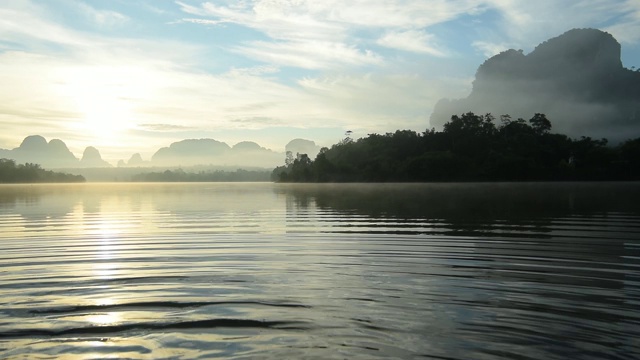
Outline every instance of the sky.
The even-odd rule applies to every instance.
[[[402,129],[429,130],[429,116],[438,99],[466,97],[470,91],[476,69],[489,57],[510,48],[532,51],[539,43],[573,28],[593,27],[609,32],[622,44],[623,67],[640,67],[640,0],[319,0],[258,0],[206,1],[124,0],[96,1],[49,0],[45,1],[3,0],[0,6],[0,149],[16,148],[25,136],[39,134],[50,140],[58,137],[79,157],[86,146],[96,146],[107,161],[127,160],[133,153],[140,153],[146,161],[160,147],[187,138],[212,138],[232,145],[241,141],[253,141],[275,151],[283,151],[287,142],[295,138],[311,139],[321,146],[335,144],[349,129],[355,138]]]

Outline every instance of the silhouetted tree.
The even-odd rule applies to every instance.
[[[330,148],[323,148],[313,162],[305,155],[300,155],[290,164],[274,169],[272,179],[279,181],[308,182],[338,182],[441,181],[489,181],[637,179],[640,175],[640,139],[631,140],[617,148],[609,147],[606,140],[595,140],[585,137],[574,141],[564,134],[551,134],[551,123],[544,114],[536,113],[528,122],[520,118],[514,120],[508,115],[501,115],[498,128],[494,123],[495,119],[491,114],[479,115],[470,112],[460,115],[453,115],[441,133],[431,129],[421,134],[410,130],[399,130],[393,133],[373,134],[357,140],[341,141]]]
[[[546,117],[546,115],[538,113],[537,113],[528,121],[530,122],[532,127],[536,133],[540,135],[543,134],[549,133],[551,129],[551,123]]]
[[[84,182],[85,178],[80,175],[75,175],[63,173],[42,169],[39,164],[28,163],[24,164],[17,164],[13,159],[0,159],[0,183],[40,183],[71,182]]]

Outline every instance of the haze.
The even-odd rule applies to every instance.
[[[401,129],[422,131],[435,125],[428,121],[435,105],[441,99],[468,97],[477,67],[489,57],[510,48],[531,52],[535,46],[572,28],[596,28],[610,33],[622,45],[621,62],[625,68],[640,66],[640,4],[636,1],[503,1],[499,0],[429,1],[417,0],[336,2],[290,1],[184,1],[172,2],[142,1],[3,1],[0,10],[0,75],[2,79],[0,115],[0,149],[16,149],[26,136],[37,134],[49,139],[62,139],[78,159],[89,145],[99,149],[103,159],[113,164],[138,152],[147,161],[158,149],[184,139],[211,138],[231,146],[248,140],[274,152],[283,152],[286,144],[295,137],[312,140],[319,146],[328,146],[340,140],[348,129],[357,137]]]

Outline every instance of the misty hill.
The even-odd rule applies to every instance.
[[[48,168],[59,168],[77,166],[79,161],[68,148],[64,142],[58,139],[53,139],[48,142],[44,137],[37,135],[32,135],[25,138],[19,147],[9,151],[5,156],[14,160],[18,163],[36,163]]]
[[[145,161],[139,153],[133,154],[127,162],[120,160],[117,167],[150,167],[161,168],[190,167],[198,165],[220,168],[272,168],[283,162],[285,154],[265,148],[254,142],[248,141],[239,142],[232,147],[223,142],[212,139],[186,139],[161,148],[154,153],[151,160]],[[45,138],[39,135],[32,135],[25,138],[19,147],[11,150],[0,149],[0,158],[12,159],[19,163],[36,163],[46,168],[57,169],[66,169],[109,168],[113,166],[103,159],[98,149],[92,146],[86,147],[80,160],[76,157],[62,140],[54,139],[48,142]],[[313,157],[319,151],[319,147],[312,141],[301,139],[294,139],[286,145],[286,149],[294,153],[306,153]]]
[[[18,163],[29,163],[38,164],[46,168],[58,169],[63,168],[67,169],[71,168],[90,167],[110,167],[111,165],[102,159],[98,150],[93,147],[87,147],[84,152],[82,159],[80,160],[71,152],[63,141],[58,139],[53,139],[48,142],[45,138],[39,135],[33,135],[25,137],[20,146],[11,150],[0,150],[0,157],[11,159]]]
[[[285,147],[285,151],[290,151],[294,156],[297,154],[307,154],[309,158],[315,158],[319,151],[320,147],[316,145],[314,141],[303,139],[298,138],[290,141]]]
[[[271,167],[281,162],[284,157],[283,154],[272,151],[261,146],[254,142],[246,141],[241,142],[231,147],[227,144],[213,139],[188,139],[173,143],[168,147],[164,147],[158,150],[152,157],[151,162],[153,166],[182,166],[205,165],[232,165],[252,167]]]
[[[109,163],[102,159],[101,155],[95,147],[90,146],[85,149],[82,159],[80,161],[80,167],[111,167]]]
[[[544,113],[554,122],[554,130],[572,136],[604,137],[616,142],[637,136],[640,132],[640,72],[624,68],[620,60],[621,46],[610,33],[594,29],[574,29],[540,44],[530,53],[526,55],[520,50],[507,50],[485,61],[477,71],[471,94],[467,98],[454,100],[442,99],[437,103],[431,116],[431,126],[441,129],[452,115],[470,111],[476,113],[510,114],[515,118],[528,118],[537,113]]]

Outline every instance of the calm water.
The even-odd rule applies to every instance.
[[[0,186],[0,359],[138,358],[143,359],[249,358],[403,359],[640,359],[640,184],[610,184],[289,185],[279,184],[105,184]]]

